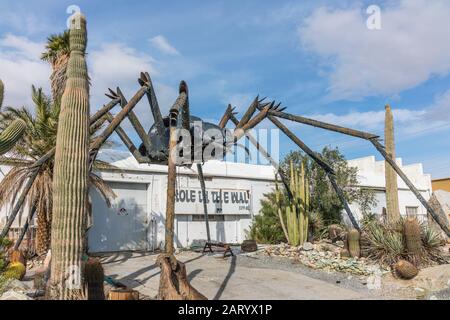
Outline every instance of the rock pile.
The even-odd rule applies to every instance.
[[[325,241],[316,244],[306,243],[298,247],[294,247],[287,244],[271,245],[264,248],[264,253],[270,256],[275,256],[286,257],[314,269],[320,269],[328,271],[336,271],[348,273],[356,275],[367,276],[372,275],[377,268],[373,268],[375,264],[365,258],[341,258],[340,253],[343,243],[338,243],[332,244]],[[382,272],[389,272],[387,269]]]

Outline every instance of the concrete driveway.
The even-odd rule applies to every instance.
[[[278,268],[277,262],[269,261],[253,256],[239,255],[223,259],[220,255],[208,255],[189,251],[177,254],[177,259],[186,263],[188,276],[193,286],[210,299],[362,299],[376,298],[365,288],[352,287],[335,280],[335,277],[326,277],[322,279],[318,276],[308,275],[300,266],[290,266],[283,268]],[[154,263],[158,254],[124,252],[102,256],[102,262],[105,269],[105,274],[142,293],[151,297],[156,297],[159,281],[159,267]]]

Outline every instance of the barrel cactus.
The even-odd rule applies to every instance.
[[[4,94],[4,84],[0,78],[0,110],[3,104]]]
[[[352,257],[359,257],[360,255],[360,234],[358,230],[356,229],[352,229],[348,231],[347,235],[348,249],[351,256]]]
[[[0,135],[0,155],[2,155],[9,151],[22,136],[26,129],[26,125],[24,121],[20,119],[17,119],[12,122],[9,125]]]
[[[420,262],[421,257],[423,253],[423,248],[421,236],[421,228],[419,223],[416,218],[407,218],[404,222],[403,227],[403,231],[405,239],[407,252],[412,258],[416,264]]]
[[[411,263],[405,260],[399,260],[398,262],[394,264],[393,269],[395,274],[399,277],[405,279],[411,279],[415,277],[418,274],[419,270]]]
[[[87,41],[86,20],[82,14],[77,14],[72,17],[70,32],[70,54],[67,71],[67,80],[65,90],[61,100],[61,108],[58,125],[53,180],[53,211],[51,244],[52,252],[50,287],[51,298],[68,300],[73,299],[84,299],[83,290],[83,267],[82,258],[85,250],[86,214],[86,207],[88,192],[89,130],[89,84],[85,53]]]
[[[19,262],[13,262],[8,265],[6,269],[3,273],[2,275],[7,279],[11,279],[22,280],[25,275],[26,271],[26,268],[24,264]]]

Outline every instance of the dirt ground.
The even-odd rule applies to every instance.
[[[380,287],[373,288],[368,283],[367,277],[352,276],[347,274],[314,270],[282,258],[269,257],[263,254],[239,254],[233,257],[223,258],[221,254],[204,254],[185,250],[177,255],[178,259],[186,263],[187,273],[192,285],[210,299],[341,299],[430,299],[445,299],[448,295],[447,288],[447,282],[450,278],[450,268],[446,266],[440,270],[433,270],[442,275],[437,284],[426,286],[427,272],[422,276],[422,280],[418,277],[415,283],[394,279],[390,275],[384,276]],[[105,269],[105,274],[151,298],[156,296],[159,282],[159,268],[155,263],[157,254],[123,252],[103,255],[101,259]],[[433,295],[431,288],[437,287],[440,291]]]

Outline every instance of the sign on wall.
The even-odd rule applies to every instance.
[[[251,204],[251,196],[249,190],[237,189],[206,189],[206,199],[208,214],[223,214],[246,215],[250,214]],[[181,188],[176,190],[175,201],[175,214],[203,214],[203,198],[201,188]]]

